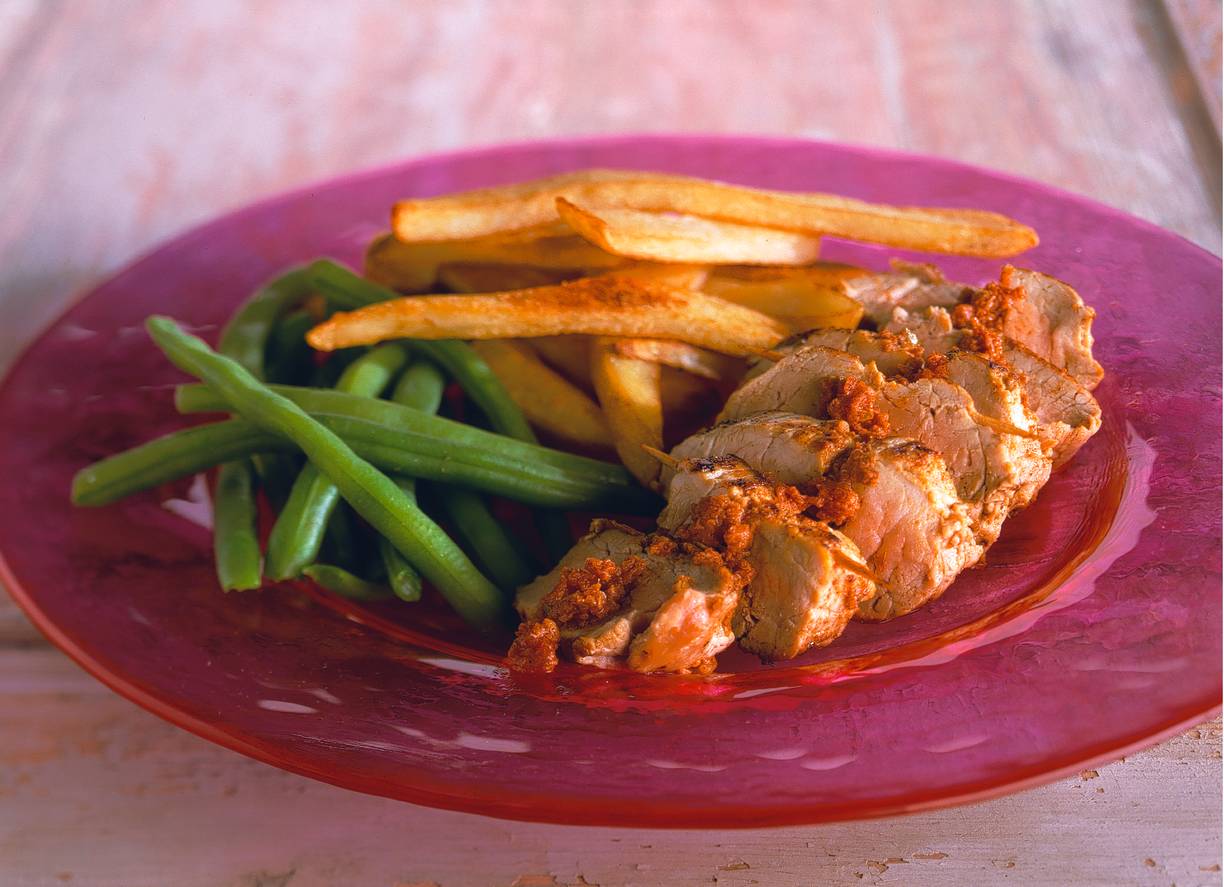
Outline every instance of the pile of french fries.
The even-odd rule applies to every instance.
[[[470,339],[532,423],[547,436],[583,449],[613,448],[642,484],[657,489],[660,464],[643,447],[659,449],[703,403],[714,406],[743,373],[745,357],[766,352],[788,335],[816,327],[855,328],[863,311],[842,285],[860,269],[819,261],[820,240],[825,235],[923,251],[960,255],[1011,256],[1037,244],[1033,230],[1005,216],[978,210],[893,207],[824,194],[773,192],[671,175],[629,171],[587,170],[536,181],[433,198],[401,200],[392,211],[392,229],[368,245],[365,276],[405,294],[419,294],[334,316],[309,332],[310,345],[323,351],[397,338]]]

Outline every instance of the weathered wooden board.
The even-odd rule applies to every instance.
[[[1097,0],[825,2],[742,0],[599,3],[594,0],[444,0],[326,4],[303,0],[152,2],[5,0],[0,18],[0,366],[76,292],[175,231],[261,196],[334,173],[435,150],[514,139],[615,132],[684,131],[789,134],[929,151],[1045,180],[1136,213],[1218,252],[1220,240],[1220,7],[1207,0]],[[881,822],[750,832],[671,833],[526,825],[433,811],[348,793],[258,765],[171,728],[107,692],[49,647],[6,599],[0,602],[0,882],[18,885],[77,883],[95,885],[578,884],[1216,884],[1220,882],[1220,722],[1080,778],[980,805]]]

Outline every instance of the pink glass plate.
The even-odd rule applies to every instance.
[[[89,293],[28,349],[0,388],[0,579],[47,635],[101,681],[169,721],[252,757],[338,785],[430,805],[519,819],[611,825],[749,826],[870,817],[981,798],[1041,782],[1147,744],[1213,713],[1220,701],[1220,260],[1176,236],[1092,202],[1033,183],[937,159],[802,141],[706,137],[627,137],[511,146],[428,158],[311,187],[234,213],[174,240]],[[170,407],[169,386],[180,378],[152,348],[139,326],[150,312],[170,313],[208,335],[251,288],[286,265],[325,253],[356,263],[363,243],[384,224],[392,199],[519,180],[590,165],[673,171],[780,189],[828,190],[878,201],[992,208],[1036,226],[1043,244],[1017,261],[1070,281],[1095,308],[1104,428],[1029,509],[1009,522],[986,567],[968,572],[934,605],[885,625],[855,624],[835,645],[770,668],[738,653],[724,656],[725,675],[671,678],[563,667],[552,677],[518,682],[498,667],[495,650],[443,632],[448,621],[430,608],[359,609],[292,586],[223,596],[214,585],[202,484],[182,483],[97,510],[73,509],[67,501],[69,479],[82,464],[183,424]],[[829,241],[826,256],[883,268],[891,251]],[[940,263],[952,278],[980,282],[997,276],[998,262],[951,258]]]

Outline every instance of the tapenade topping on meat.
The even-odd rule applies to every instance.
[[[815,478],[804,486],[803,492],[807,495],[809,505],[806,514],[810,517],[836,527],[843,525],[856,515],[861,505],[860,497],[846,481],[829,477]]]
[[[697,502],[690,517],[678,533],[682,538],[723,552],[727,562],[735,569],[740,568],[751,547],[757,521],[769,518],[785,520],[802,513],[810,506],[810,498],[791,485],[762,483],[740,486],[720,495],[707,496]]]
[[[1012,307],[1024,300],[1024,287],[1007,287],[997,282],[992,282],[973,294],[970,301],[956,306],[951,313],[953,326],[967,331],[960,347],[982,353],[996,363],[1006,363],[1003,349],[1002,330],[1008,314]]]
[[[558,625],[551,619],[545,618],[537,621],[525,621],[518,626],[515,638],[507,655],[507,665],[512,671],[531,673],[550,673],[555,669],[558,663],[557,651],[560,639]]]
[[[540,612],[561,627],[584,627],[598,622],[619,609],[626,596],[646,572],[646,563],[641,557],[628,557],[619,564],[609,559],[588,558],[582,568],[563,570],[557,584],[541,601]]]
[[[918,375],[919,379],[949,379],[949,360],[945,354],[934,353],[927,356]]]
[[[827,410],[830,417],[845,421],[855,433],[871,437],[886,437],[890,429],[888,416],[879,408],[876,391],[861,380],[853,378],[844,378],[838,383],[835,396],[829,403]]]

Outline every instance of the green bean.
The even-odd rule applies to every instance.
[[[445,378],[435,365],[428,361],[416,361],[409,366],[400,377],[390,398],[391,402],[432,415],[440,408],[445,388]]]
[[[348,443],[359,455],[387,472],[450,483],[524,502],[528,505],[647,514],[659,510],[658,498],[637,486],[620,466],[520,442],[383,401],[369,400],[335,392],[282,386],[277,391],[305,407],[312,416]],[[210,468],[220,462],[260,453],[297,452],[291,444],[243,419],[231,419],[174,432],[80,469],[72,483],[72,502],[82,506],[103,506],[136,492]],[[365,412],[367,403],[392,412],[392,422],[382,423],[355,417]],[[346,412],[338,415],[310,408],[321,400]]]
[[[308,462],[300,472],[269,536],[265,572],[273,580],[284,580],[299,575],[302,569],[317,559],[328,523],[339,499],[339,492],[335,484],[312,464]],[[349,365],[337,384],[338,390],[360,397],[377,397],[408,360],[403,347],[394,344],[377,347]]]
[[[512,401],[497,376],[469,345],[456,340],[415,340],[403,340],[418,353],[437,364],[454,378],[485,415],[496,432],[521,440],[535,442],[535,437],[521,411]],[[324,259],[313,262],[307,269],[308,279],[329,302],[337,307],[352,309],[400,297],[398,293],[363,278],[335,262]]]
[[[361,548],[358,539],[358,535],[350,511],[341,500],[332,511],[325,529],[322,550],[325,555],[324,560],[343,566],[356,566],[364,562],[359,552]]]
[[[248,459],[240,459],[223,464],[219,470],[214,497],[214,556],[217,576],[224,591],[258,589],[261,584],[260,561],[261,553],[256,532],[256,507],[252,489],[251,466]]]
[[[430,414],[435,413],[440,406],[445,386],[445,378],[435,365],[427,361],[417,361],[409,366],[401,376],[391,396],[391,401]],[[419,601],[422,591],[421,577],[415,567],[385,539],[379,538],[379,552],[388,575],[388,581],[394,593],[403,600],[410,602]],[[415,481],[411,477],[395,476],[394,480],[404,493],[416,500]]]
[[[310,373],[314,368],[311,358],[313,353],[304,336],[317,321],[306,311],[297,311],[286,316],[275,325],[268,348],[265,369],[261,377],[273,382],[294,384],[308,381]]]
[[[296,310],[282,317],[274,326],[266,353],[264,378],[273,382],[301,384],[308,382],[315,369],[311,357],[314,353],[305,340],[305,334],[316,321],[306,310]],[[293,455],[281,454],[264,454],[253,461],[263,492],[276,514],[284,507],[301,466]]]
[[[311,292],[308,268],[299,267],[291,270],[261,287],[233,314],[222,330],[217,350],[232,358],[259,379],[263,376],[268,343],[278,319],[299,303]]]
[[[502,524],[493,517],[484,500],[479,494],[455,487],[437,490],[436,500],[440,501],[456,531],[488,575],[505,591],[511,591],[531,580],[536,574]]]
[[[384,600],[391,597],[391,591],[387,586],[366,580],[337,565],[318,563],[307,566],[302,573],[324,589],[350,599],[368,601]]]
[[[219,582],[224,591],[260,587],[261,554],[257,529],[257,514],[254,497],[254,474],[252,462],[244,459],[221,465],[214,494],[214,563]],[[256,291],[231,317],[221,331],[218,350],[243,366],[259,379],[264,375],[269,339],[280,317],[305,297],[309,291],[305,271],[299,267],[273,280]]]
[[[475,493],[455,487],[436,490],[437,496],[468,549],[473,552],[478,562],[503,590],[509,591],[531,579],[535,574],[505,529],[490,513],[482,497]],[[429,413],[435,412],[440,404],[445,385],[445,378],[431,362],[418,362],[409,367],[398,384],[392,398],[393,402]]]
[[[458,460],[496,453],[502,455],[509,470],[526,470],[546,472],[563,471],[567,476],[595,479],[619,491],[616,495],[630,511],[634,502],[640,507],[657,504],[658,499],[635,484],[623,466],[519,441],[462,423],[424,413],[382,400],[355,397],[332,390],[274,385],[271,389],[291,400],[313,415],[344,417],[381,426],[387,431],[384,442],[407,446],[409,438],[425,438],[446,449],[446,456]],[[225,403],[203,385],[182,385],[176,390],[175,405],[180,412],[188,414],[225,411]],[[507,497],[541,505],[534,497],[525,499],[517,495]],[[500,491],[475,484],[463,484],[490,492]],[[437,478],[412,471],[404,471],[418,477]],[[423,448],[424,452],[437,456],[441,454]],[[556,501],[556,507],[571,507]]]
[[[335,388],[339,391],[362,397],[377,398],[408,362],[408,355],[403,347],[397,343],[378,346],[360,357],[346,368],[337,383]]]
[[[507,622],[507,603],[496,588],[437,525],[385,475],[355,453],[339,436],[312,418],[297,405],[267,388],[236,362],[212,351],[202,340],[183,331],[170,318],[154,316],[145,325],[156,343],[178,368],[202,380],[228,401],[233,411],[270,432],[292,440],[321,471],[333,481],[356,512],[384,536],[411,561],[462,617],[474,626],[485,631]]]
[[[387,539],[379,536],[378,543],[379,554],[387,574],[387,581],[394,595],[401,600],[411,603],[419,601],[422,594],[422,581],[419,573],[405,557],[397,551]]]

